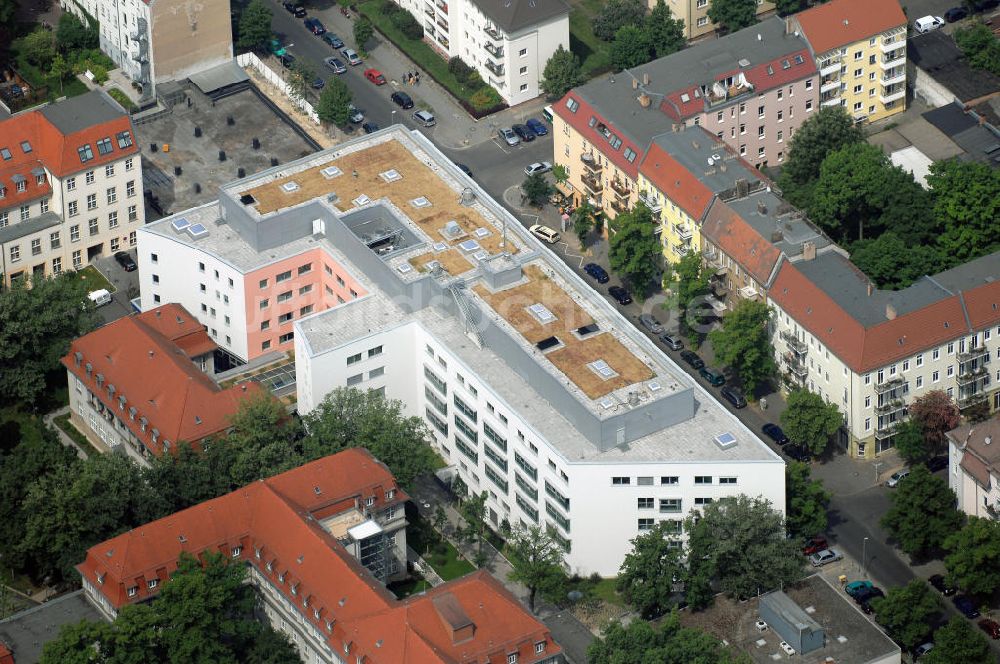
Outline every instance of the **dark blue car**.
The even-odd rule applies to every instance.
[[[543,123],[536,119],[532,118],[527,120],[525,124],[529,127],[528,128],[538,136],[543,136],[548,134],[547,128]]]
[[[762,428],[763,433],[764,433],[773,440],[780,446],[787,444],[789,440],[780,427],[772,423],[767,423]]]
[[[594,263],[588,263],[583,268],[586,273],[597,281],[598,283],[603,284],[609,282],[609,276],[605,269],[599,265]]]
[[[957,609],[967,618],[972,619],[979,617],[980,613],[977,609],[972,599],[965,595],[958,595],[952,600]]]
[[[322,35],[322,40],[328,44],[335,49],[339,49],[344,47],[344,42],[334,33],[327,32]]]

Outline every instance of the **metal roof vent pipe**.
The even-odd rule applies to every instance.
[[[984,444],[987,445],[991,445],[992,441],[992,437],[990,436],[985,436],[984,439]]]
[[[239,167],[241,168],[238,168],[238,178],[244,178],[245,176],[245,170],[243,167]]]
[[[178,176],[182,175],[182,167],[178,165],[174,167],[174,176]]]
[[[226,152],[223,150],[219,150],[218,155],[218,159],[221,163],[222,162],[226,161],[227,157],[226,156]]]
[[[639,104],[644,108],[648,108],[651,104],[651,99],[649,95],[645,93],[639,94],[638,100]]]
[[[633,77],[632,82],[632,87],[635,91],[636,90],[638,89],[639,81]]]
[[[200,126],[196,126],[194,129],[194,137],[199,138],[202,136],[202,130]]]
[[[643,85],[649,85],[650,81],[650,77],[648,73],[644,72],[642,76],[642,79]]]
[[[200,183],[195,182],[197,183],[194,183],[194,191],[197,195],[201,193],[201,187]]]
[[[252,140],[252,149],[257,150],[259,150],[261,144],[260,143],[259,138],[255,137]]]

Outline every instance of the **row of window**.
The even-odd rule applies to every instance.
[[[631,486],[633,477],[627,476],[613,476],[611,479],[612,486]],[[656,484],[654,476],[639,476],[635,478],[635,486],[652,486]],[[679,484],[679,476],[659,476],[659,485],[668,485],[673,486]],[[714,476],[694,476],[694,485],[710,485],[714,483]],[[720,485],[731,485],[737,483],[737,478],[734,476],[721,476],[717,478]]]

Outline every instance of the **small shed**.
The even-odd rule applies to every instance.
[[[824,646],[825,638],[824,630],[811,616],[782,591],[774,591],[760,597],[759,608],[760,615],[780,637],[794,648],[798,654],[805,654]]]

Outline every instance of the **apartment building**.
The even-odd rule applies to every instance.
[[[989,420],[975,424],[964,424],[947,434],[949,466],[948,478],[950,486],[957,496],[958,508],[970,516],[996,520],[1000,518],[1000,454],[994,445],[1000,445],[1000,417],[995,416]]]
[[[570,91],[554,107],[554,162],[567,168],[570,178],[562,188],[578,202],[588,200],[612,217],[639,201],[638,172],[655,138],[688,127],[700,126],[754,167],[783,164],[788,142],[797,127],[818,107],[818,75],[807,44],[801,36],[786,31],[784,21],[774,18],[719,39],[707,41],[633,69],[596,79]]]
[[[75,13],[86,23],[86,14],[99,22],[100,48],[140,90],[143,103],[155,100],[155,85],[166,81],[181,80],[190,75],[232,60],[233,56],[230,3],[226,0],[126,0],[119,2],[112,0],[61,0],[62,9]]]
[[[248,578],[261,600],[263,617],[293,642],[304,662],[331,664],[480,661],[498,657],[510,662],[557,664],[562,661],[561,650],[546,629],[488,574],[479,571],[402,601],[383,588],[395,568],[405,573],[406,548],[404,504],[408,498],[386,467],[362,449],[351,449],[316,461],[150,523],[91,547],[78,569],[88,598],[110,620],[125,606],[152,600],[176,568],[180,555],[219,552],[248,567]]]
[[[542,92],[539,86],[545,66],[559,46],[569,50],[569,5],[563,0],[533,0],[529,2],[501,2],[493,0],[396,0],[399,5],[409,11],[423,25],[426,41],[446,59],[456,56],[478,71],[483,80],[495,88],[508,105],[514,106],[538,97]]]
[[[0,120],[0,285],[57,274],[67,269],[81,269],[97,258],[134,246],[136,230],[143,225],[141,161],[130,118],[117,103],[101,91],[94,91]]]
[[[708,36],[719,27],[708,18],[709,0],[665,0],[674,17],[683,21],[685,39],[692,40]],[[773,11],[775,7],[774,3],[766,0],[758,0],[756,12],[758,17]],[[648,7],[652,10],[656,5],[656,0],[647,0]]]
[[[427,423],[436,450],[449,462],[449,472],[477,492],[486,491],[490,524],[538,525],[547,529],[565,546],[572,570],[613,576],[629,548],[629,540],[661,520],[670,520],[683,544],[682,520],[695,508],[726,495],[744,494],[767,497],[780,511],[784,504],[784,462],[560,261],[420,134],[396,126],[223,186],[218,201],[150,224],[140,240],[140,261],[153,265],[148,252],[159,251],[159,284],[200,280],[197,263],[179,248],[167,261],[165,246],[194,247],[222,265],[233,265],[255,252],[267,261],[298,261],[309,252],[319,252],[311,270],[341,276],[357,293],[342,303],[326,292],[324,307],[300,316],[293,291],[288,329],[294,343],[298,411],[307,414],[333,389],[344,386],[378,390]],[[278,285],[233,304],[256,312],[258,297],[274,298]],[[194,238],[178,218],[207,230]],[[143,301],[159,290],[143,277]],[[147,249],[145,234],[160,242]]]
[[[61,364],[67,369],[71,422],[100,447],[127,454],[140,464],[147,464],[152,457],[175,451],[177,443],[184,441],[196,447],[215,436],[224,434],[243,399],[267,394],[258,383],[248,382],[221,389],[206,372],[213,372],[216,345],[205,332],[204,326],[180,305],[168,304],[134,316],[124,317],[73,341]]]
[[[992,370],[993,359],[1000,360],[1000,286],[1000,253],[991,254],[932,276],[926,276],[901,291],[880,291],[839,251],[830,249],[794,262],[783,261],[768,293],[768,301],[774,309],[773,341],[783,379],[788,386],[805,386],[841,408],[845,423],[840,440],[853,456],[872,458],[893,446],[896,426],[907,417],[907,404],[932,390],[943,390],[964,410],[985,403],[994,411],[1000,408],[1000,369]]]
[[[907,20],[897,0],[833,0],[786,18],[788,30],[805,37],[820,74],[820,104],[824,106],[840,105],[858,122],[873,122],[904,111],[906,100],[906,57]]]

